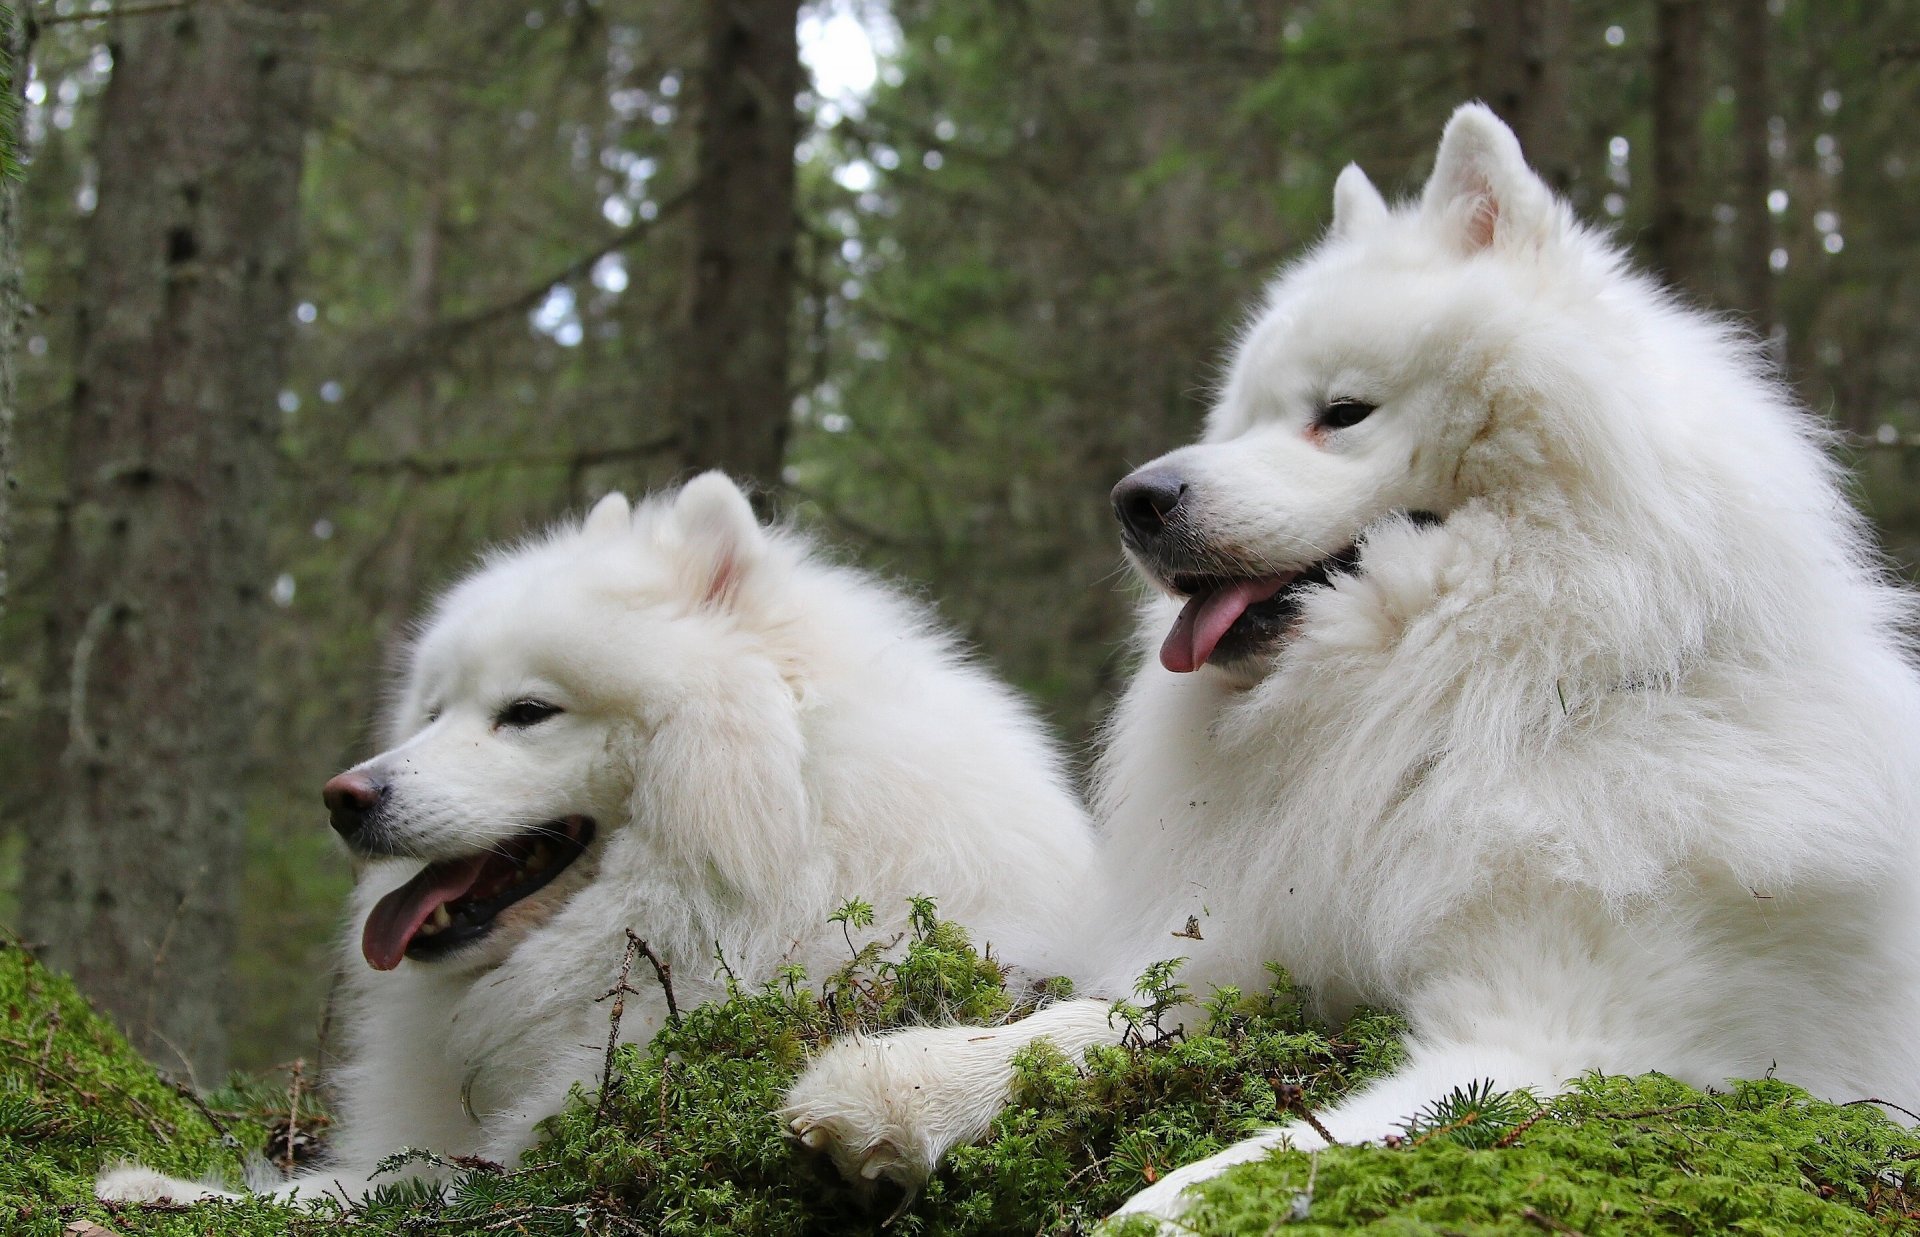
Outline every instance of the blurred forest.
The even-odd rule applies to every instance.
[[[0,308],[19,306],[8,501],[0,519],[0,916],[81,976],[165,1066],[209,1075],[316,1054],[347,867],[318,808],[321,781],[369,751],[387,660],[412,614],[490,541],[514,537],[615,487],[636,492],[719,462],[756,481],[770,507],[921,589],[1075,741],[1087,737],[1124,673],[1128,606],[1105,494],[1115,478],[1196,431],[1221,351],[1268,273],[1322,229],[1339,167],[1357,160],[1383,188],[1412,189],[1452,106],[1478,95],[1510,117],[1540,170],[1695,299],[1749,321],[1812,409],[1833,423],[1899,568],[1920,562],[1920,0],[818,0],[58,0],[15,6],[24,172],[14,185],[25,293],[0,280]]]

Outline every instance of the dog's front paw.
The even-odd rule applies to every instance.
[[[811,1152],[827,1155],[846,1178],[858,1182],[892,1181],[913,1192],[925,1181],[946,1146],[929,1137],[924,1103],[930,1080],[913,1077],[898,1046],[910,1033],[885,1038],[837,1042],[816,1058],[792,1088],[779,1114],[797,1140]]]
[[[169,1176],[136,1164],[122,1164],[101,1172],[96,1179],[93,1193],[101,1201],[131,1203],[163,1203],[188,1204],[217,1199],[237,1199],[241,1196],[202,1182],[195,1182]]]

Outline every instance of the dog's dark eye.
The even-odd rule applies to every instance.
[[[1321,428],[1336,429],[1348,428],[1361,422],[1376,410],[1376,406],[1361,400],[1350,398],[1337,398],[1329,402],[1319,415],[1317,423]]]
[[[525,699],[513,703],[501,711],[494,720],[497,727],[526,728],[534,726],[562,712],[560,707],[539,700]]]

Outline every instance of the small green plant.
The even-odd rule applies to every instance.
[[[1495,1090],[1491,1079],[1480,1079],[1452,1090],[1449,1094],[1422,1107],[1405,1124],[1406,1135],[1416,1146],[1441,1138],[1468,1148],[1484,1148],[1492,1146],[1540,1112],[1541,1105],[1525,1090],[1503,1092]]]
[[[855,929],[864,929],[874,924],[875,912],[871,904],[861,899],[849,898],[834,912],[828,917],[830,922],[839,924],[856,961],[861,957],[861,948],[854,944],[851,933]]]

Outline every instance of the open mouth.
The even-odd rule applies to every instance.
[[[546,886],[582,855],[594,837],[595,823],[586,817],[570,817],[545,823],[485,850],[465,857],[430,863],[403,886],[384,896],[371,911],[363,928],[362,951],[369,965],[380,971],[394,970],[405,957],[429,962],[484,936],[500,913]]]
[[[1176,673],[1192,673],[1211,661],[1228,662],[1246,657],[1282,639],[1297,616],[1306,589],[1328,583],[1333,575],[1353,570],[1358,558],[1358,546],[1350,546],[1306,567],[1294,571],[1247,577],[1235,577],[1176,572],[1167,583],[1171,589],[1187,599],[1160,649],[1160,661],[1165,668]]]
[[[1251,656],[1283,640],[1294,624],[1308,589],[1328,585],[1335,576],[1359,571],[1360,541],[1316,562],[1292,571],[1259,575],[1237,576],[1162,569],[1163,585],[1186,601],[1159,651],[1162,666],[1176,673],[1191,673],[1212,662],[1225,663]],[[1414,510],[1395,513],[1420,527],[1442,524],[1443,517],[1427,510]]]

